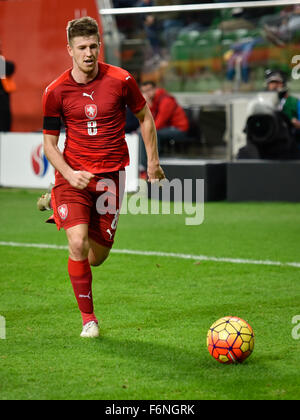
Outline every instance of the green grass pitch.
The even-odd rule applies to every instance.
[[[67,273],[67,251],[63,249],[44,249],[5,246],[0,246],[0,315],[6,319],[6,339],[0,339],[0,399],[134,399],[138,400],[223,399],[300,399],[300,341],[292,337],[293,317],[300,314],[300,268],[280,265],[237,264],[219,261],[198,261],[162,256],[131,255],[112,253],[103,266],[93,269],[93,288],[95,311],[101,323],[101,337],[97,339],[80,339],[81,319]],[[184,226],[184,215],[121,215],[114,249],[169,252],[239,259],[268,260],[283,262],[300,262],[300,205],[284,203],[223,203],[205,204],[205,222],[199,226]],[[65,234],[44,223],[47,214],[38,212],[34,206],[39,192],[1,189],[0,194],[0,241],[32,244],[41,243],[66,246]],[[256,336],[256,345],[252,355],[244,364],[227,366],[217,363],[209,354],[206,347],[206,334],[211,324],[219,318],[228,314],[246,319],[252,326]]]

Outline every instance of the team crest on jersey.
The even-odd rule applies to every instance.
[[[92,120],[96,118],[97,114],[97,106],[94,104],[90,104],[85,106],[85,113],[88,118]]]
[[[66,204],[62,204],[64,205],[59,206],[57,210],[59,215],[62,220],[66,220],[66,219],[68,216],[68,206]]]

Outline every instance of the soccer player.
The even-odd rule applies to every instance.
[[[126,104],[139,120],[148,158],[148,178],[150,182],[157,182],[165,178],[159,163],[156,129],[151,113],[133,77],[125,70],[98,61],[100,38],[97,22],[88,16],[70,21],[67,27],[68,52],[73,62],[72,68],[67,70],[47,87],[43,96],[44,130],[44,153],[56,170],[55,185],[51,194],[51,202],[57,227],[65,229],[69,247],[68,272],[82,317],[83,325],[81,337],[97,337],[99,333],[98,321],[94,313],[92,290],[92,277],[91,266],[99,266],[107,259],[114,240],[124,185],[124,169],[130,161],[124,133]],[[66,140],[63,154],[57,147],[62,119],[66,128]],[[99,200],[103,194],[108,194],[108,202],[112,196],[115,206],[105,212],[106,206],[99,207]]]

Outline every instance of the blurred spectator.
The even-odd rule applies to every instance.
[[[244,9],[243,9],[239,7],[232,9],[231,16],[226,19],[225,19],[219,24],[219,28],[223,31],[233,31],[239,29],[247,29],[249,30],[254,29],[254,25],[249,20],[245,18],[245,13]]]
[[[276,45],[283,47],[286,43],[290,41],[296,36],[298,36],[300,29],[300,5],[293,5],[295,6],[290,6],[282,11],[279,18],[264,25],[265,30],[267,39],[268,39]]]
[[[160,57],[160,41],[159,37],[160,29],[155,15],[151,14],[146,14],[142,13],[140,18],[141,20],[141,25],[143,29],[151,47],[151,62],[159,61]],[[136,7],[150,7],[154,6],[153,0],[140,0],[136,2]]]
[[[136,7],[151,7],[156,5],[154,3],[153,0],[137,0],[136,5]]]
[[[162,145],[171,141],[172,139],[176,144],[176,141],[184,141],[187,135],[189,128],[189,122],[184,110],[177,102],[175,98],[164,89],[158,88],[153,81],[146,81],[141,84],[141,91],[144,96],[151,111],[156,125],[158,141],[158,149],[161,153]],[[142,144],[141,159],[141,164],[144,170],[147,168],[146,152]]]
[[[148,39],[153,51],[154,56],[160,57],[160,42],[158,34],[159,34],[159,30],[156,19],[155,19],[154,15],[146,15],[145,17],[144,24],[144,28],[147,38]]]
[[[250,77],[250,70],[249,59],[253,50],[255,46],[262,42],[261,36],[256,38],[249,38],[243,41],[232,44],[231,50],[227,52],[224,58],[227,60],[227,71],[226,76],[229,81],[233,81],[236,76],[237,70],[241,71],[240,72],[240,78],[242,83],[248,84]]]
[[[229,51],[227,51],[224,57],[227,62],[227,70],[226,74],[227,80],[232,82],[235,78],[239,78],[238,82],[249,83],[250,75],[250,70],[249,59],[254,47],[262,41],[262,37],[255,37],[244,36],[244,38],[239,41],[232,43]],[[240,29],[249,30],[254,29],[254,24],[245,18],[245,11],[241,8],[234,8],[231,13],[231,17],[220,23],[218,27],[225,32],[235,31]],[[241,74],[237,74],[238,71]]]
[[[10,95],[16,88],[15,84],[12,78],[12,76],[15,70],[15,66],[13,62],[5,60],[5,59],[2,55],[2,46],[0,41],[0,69],[2,74],[0,74],[0,132],[7,132],[11,130],[11,118],[10,99]]]

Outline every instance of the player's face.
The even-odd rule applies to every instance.
[[[73,59],[74,66],[84,73],[88,74],[93,73],[97,65],[98,55],[99,57],[100,44],[97,35],[92,35],[87,37],[80,36],[73,38],[68,46],[68,50],[70,55]]]
[[[283,87],[283,83],[278,81],[273,81],[268,84],[268,90],[274,92],[281,90]]]

